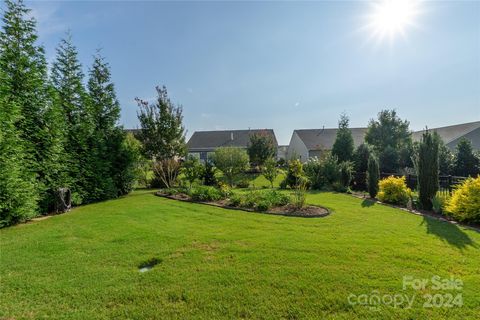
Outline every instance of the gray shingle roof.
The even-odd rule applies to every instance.
[[[446,145],[453,141],[479,128],[480,128],[480,121],[475,122],[465,123],[461,124],[442,127],[430,129],[429,130],[437,132]],[[412,137],[413,141],[420,141],[422,137],[424,130],[413,132]]]
[[[187,146],[189,150],[211,150],[220,147],[232,146],[237,147],[247,147],[250,141],[250,136],[256,133],[261,133],[269,135],[273,138],[275,145],[277,145],[277,141],[273,129],[253,129],[249,130],[233,130],[211,131],[196,131],[188,141]]]
[[[295,130],[295,131],[306,146],[308,150],[331,150],[336,138],[336,134],[338,129],[334,128],[335,129],[307,129]],[[364,142],[364,137],[368,128],[350,128],[353,137],[355,148],[359,145]]]

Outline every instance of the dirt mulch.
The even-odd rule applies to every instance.
[[[222,200],[211,202],[204,202],[194,201],[187,195],[182,193],[171,195],[164,194],[160,192],[156,192],[155,195],[171,199],[176,200],[207,205],[224,208],[227,209],[266,214],[294,217],[315,218],[323,217],[327,216],[331,213],[328,209],[318,206],[314,206],[310,205],[299,209],[291,205],[282,206],[270,208],[268,211],[259,211],[249,208],[237,207],[233,207],[228,205],[228,200]]]

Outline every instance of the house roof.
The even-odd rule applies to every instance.
[[[432,131],[437,132],[442,139],[445,144],[448,144],[458,139],[479,128],[480,128],[480,120],[475,122],[466,123],[460,124],[443,127],[428,129]],[[412,141],[420,141],[425,130],[414,132],[412,134]]]
[[[250,136],[257,133],[260,134],[265,134],[272,137],[276,146],[278,144],[274,133],[273,129],[252,129],[248,130],[232,130],[210,131],[196,131],[188,141],[187,146],[189,150],[211,150],[220,147],[225,147],[229,146],[246,148],[250,141]]]
[[[336,139],[337,127],[332,129],[302,129],[294,131],[304,143],[308,150],[331,150]],[[350,128],[353,138],[355,148],[359,145],[364,142],[364,137],[368,128]]]

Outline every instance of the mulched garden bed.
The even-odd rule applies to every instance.
[[[198,203],[218,207],[235,210],[240,210],[242,211],[259,213],[294,217],[315,218],[324,217],[330,214],[330,211],[327,209],[319,206],[315,206],[309,205],[299,209],[291,205],[282,206],[270,208],[269,210],[265,211],[260,211],[249,208],[228,206],[228,200],[222,200],[211,202],[205,202],[193,201],[188,195],[181,193],[173,195],[170,195],[159,192],[156,192],[155,195],[175,200],[184,201],[194,203]]]

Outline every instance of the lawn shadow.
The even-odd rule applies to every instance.
[[[375,201],[373,200],[368,199],[364,199],[361,204],[362,207],[370,207],[375,205]]]
[[[436,236],[442,240],[459,249],[463,249],[468,246],[477,247],[476,243],[463,231],[456,225],[448,222],[438,220],[430,217],[424,216],[421,225],[426,224],[426,230],[428,234],[432,234]]]

